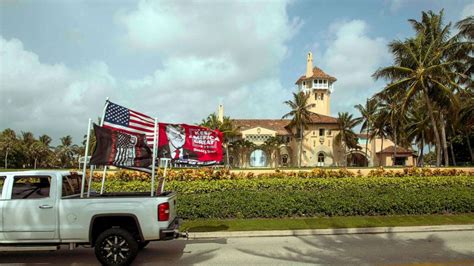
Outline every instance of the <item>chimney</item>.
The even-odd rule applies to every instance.
[[[313,62],[312,53],[310,52],[309,51],[307,61],[306,78],[312,77],[313,75]]]
[[[219,104],[218,111],[218,122],[219,120],[222,124],[223,123],[224,115],[224,109],[223,104]]]

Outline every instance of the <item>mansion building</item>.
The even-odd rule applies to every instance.
[[[306,71],[295,83],[298,91],[309,94],[308,104],[313,104],[309,110],[312,112],[311,118],[303,132],[301,167],[350,166],[389,166],[398,165],[411,166],[416,163],[416,156],[412,150],[397,147],[397,157],[393,158],[395,146],[391,140],[383,139],[377,138],[371,139],[368,144],[368,149],[366,154],[367,134],[358,134],[358,142],[361,149],[353,150],[346,150],[335,142],[335,137],[339,134],[337,118],[332,116],[330,111],[331,95],[337,79],[317,67],[313,67],[312,53],[308,53]],[[290,127],[290,119],[233,119],[233,124],[238,130],[239,135],[230,142],[241,144],[229,145],[229,162],[232,167],[263,167],[298,166],[299,135],[297,136],[295,127]],[[277,145],[270,146],[263,143],[272,137],[280,139]],[[218,116],[223,118],[223,107],[221,104],[218,111]],[[347,163],[343,162],[347,157]],[[248,146],[249,142],[253,144]]]

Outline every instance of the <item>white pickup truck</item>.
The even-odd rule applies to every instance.
[[[149,193],[136,192],[132,193],[102,193],[90,192],[88,198],[85,194],[81,199],[81,188],[82,182],[80,174],[66,171],[26,171],[22,172],[8,172],[0,173],[0,251],[31,250],[45,250],[58,249],[61,245],[68,244],[70,249],[81,245],[94,247],[96,257],[104,265],[127,265],[131,263],[140,249],[144,248],[150,241],[161,240],[168,240],[183,236],[177,229],[179,224],[176,212],[176,194],[172,192],[164,192],[152,197]]]

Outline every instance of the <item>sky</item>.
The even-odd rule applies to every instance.
[[[474,2],[459,0],[362,0],[358,1],[344,0],[243,1],[207,0],[197,1],[61,0],[1,0],[0,5],[0,130],[11,128],[17,131],[31,131],[37,136],[48,133],[57,145],[59,137],[71,135],[75,143],[80,143],[87,130],[87,119],[101,117],[106,97],[116,103],[158,118],[160,122],[177,123],[198,123],[223,103],[226,116],[233,118],[268,118],[279,119],[290,110],[283,102],[291,99],[295,81],[305,73],[307,52],[312,52],[314,64],[337,79],[331,98],[331,115],[346,111],[358,115],[353,106],[362,102],[385,86],[384,80],[374,81],[371,75],[377,69],[391,64],[392,59],[386,44],[396,39],[402,40],[413,35],[408,19],[419,19],[422,11],[444,9],[446,23],[453,22],[474,14]]]

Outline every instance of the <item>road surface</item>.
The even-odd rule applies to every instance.
[[[368,234],[324,235],[297,237],[261,237],[205,239],[193,240],[180,240],[152,243],[140,253],[134,262],[134,265],[172,265],[203,264],[214,265],[218,264],[249,265],[261,264],[273,265],[318,264],[357,265],[371,264],[384,265],[424,264],[453,265],[474,265],[474,231],[452,231],[448,232]],[[62,250],[54,252],[36,253],[0,253],[0,263],[22,265],[51,263],[65,265],[98,265],[92,249],[79,248],[72,251]]]

